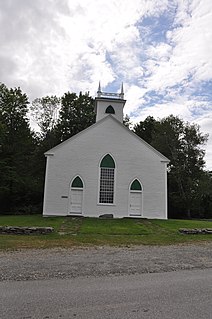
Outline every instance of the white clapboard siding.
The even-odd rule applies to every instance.
[[[166,167],[169,160],[121,124],[119,120],[115,119],[113,115],[107,115],[95,124],[66,141],[57,146],[46,153],[47,162],[43,214],[46,216],[51,215],[59,215],[63,216],[68,215],[70,203],[70,184],[74,177],[78,175],[83,179],[84,186],[83,191],[82,216],[97,216],[108,213],[112,214],[118,218],[129,216],[130,185],[136,177],[142,184],[142,202],[141,217],[167,219],[167,174]],[[113,205],[98,204],[99,189],[99,168],[101,160],[105,154],[110,154],[113,158],[116,164],[115,173],[115,196]]]

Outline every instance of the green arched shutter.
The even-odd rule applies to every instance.
[[[115,168],[115,163],[112,157],[108,154],[102,159],[100,166],[101,168],[105,167],[103,168]]]
[[[132,183],[130,189],[131,190],[143,191],[142,190],[142,188],[140,183],[136,178]]]
[[[80,177],[78,175],[73,181],[71,185],[71,187],[76,188],[83,188],[83,183]]]

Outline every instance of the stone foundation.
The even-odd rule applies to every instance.
[[[23,235],[46,234],[52,233],[54,230],[54,228],[50,227],[26,227],[8,226],[0,226],[0,234],[6,234]]]
[[[205,229],[179,229],[179,232],[183,234],[212,234],[212,228],[209,228]]]

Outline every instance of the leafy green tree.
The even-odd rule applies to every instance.
[[[198,187],[198,191],[197,195],[194,200],[194,204],[196,207],[199,213],[198,217],[205,218],[212,218],[212,171],[202,171],[202,173],[199,180]]]
[[[47,96],[40,98],[36,98],[32,103],[30,108],[32,116],[38,126],[40,130],[41,136],[44,137],[50,132],[54,129],[55,125],[57,124],[60,106],[60,100],[61,99],[56,96]]]
[[[82,94],[82,92],[80,92],[78,97],[76,93],[69,93],[65,93],[61,99],[61,108],[59,114],[59,119],[58,124],[56,128],[56,133],[58,137],[61,142],[78,133],[91,125],[95,123],[94,100],[93,98],[89,96],[89,93]]]
[[[33,181],[31,181],[30,171],[31,173],[32,156],[35,146],[35,140],[33,135],[30,130],[29,121],[27,117],[28,107],[28,99],[26,94],[22,93],[21,88],[9,89],[3,84],[0,84],[0,165],[1,169],[0,189],[1,211],[12,211],[19,208],[23,205],[30,201],[29,195],[32,190]]]
[[[56,96],[47,96],[40,98],[36,98],[32,103],[30,107],[31,115],[33,119],[37,125],[39,129],[36,134],[38,142],[38,147],[36,148],[35,157],[37,161],[38,175],[39,173],[39,168],[42,172],[45,168],[45,159],[43,155],[47,150],[52,148],[60,142],[57,137],[55,132],[55,128],[58,123],[59,112],[60,108],[60,99]]]
[[[44,154],[47,150],[52,148],[60,142],[57,137],[55,132],[55,128],[58,122],[59,111],[60,107],[60,99],[56,96],[47,96],[40,98],[36,98],[32,103],[30,107],[31,115],[33,118],[39,129],[36,134],[36,139],[37,141],[32,160],[33,164],[33,175],[36,176],[36,190],[34,193],[37,203],[42,203],[45,175],[45,168],[46,162]]]
[[[196,207],[195,200],[199,191],[199,184],[200,178],[204,169],[204,157],[205,153],[202,147],[207,142],[207,136],[201,133],[198,125],[186,123],[178,117],[172,115],[161,120],[155,120],[151,117],[149,117],[144,121],[136,125],[134,131],[141,137],[163,154],[170,159],[168,178],[169,190],[169,207],[171,212],[176,212],[187,215],[187,217],[191,217],[191,212],[196,211]]]
[[[130,118],[128,114],[126,114],[123,120],[123,124],[128,128],[129,128],[129,130],[132,125],[132,121],[131,123]]]
[[[133,130],[134,132],[148,143],[151,144],[153,137],[155,133],[156,125],[156,121],[152,116],[148,116],[144,121],[141,121],[141,122],[134,125]]]

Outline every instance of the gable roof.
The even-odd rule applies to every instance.
[[[76,134],[72,136],[66,140],[60,143],[54,147],[44,153],[44,155],[53,155],[52,153],[59,148],[69,142],[77,138],[81,135],[82,135],[91,129],[97,126],[103,122],[104,122],[107,117],[111,116],[112,115],[108,114],[109,115],[103,118],[97,122],[91,125],[85,129]]]
[[[114,121],[121,127],[129,134],[130,134],[144,144],[155,153],[160,157],[162,162],[170,162],[170,160],[161,153],[158,151],[144,140],[137,135],[132,131],[130,130],[118,120],[111,114],[109,114],[97,122],[80,132],[71,137],[63,142],[62,142],[44,153],[45,156],[49,156],[53,155],[54,151],[58,149],[67,143],[68,143],[75,139],[84,134],[88,131],[100,125],[104,122],[110,119]]]

